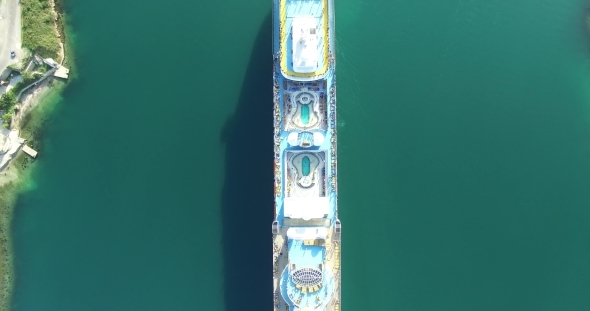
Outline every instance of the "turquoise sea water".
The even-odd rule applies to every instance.
[[[590,47],[585,27],[585,0],[393,1],[388,2],[337,0],[340,217],[343,223],[343,309],[348,310],[590,310]],[[66,0],[79,78],[70,84],[46,130],[32,188],[19,198],[13,229],[17,281],[13,301],[13,310],[264,310],[271,309],[272,134],[270,1],[195,2],[174,0],[101,2]]]

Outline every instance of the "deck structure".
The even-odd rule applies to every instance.
[[[30,147],[26,145],[25,144],[22,148],[22,151],[33,158],[37,158],[36,157],[38,153],[38,152],[33,149]]]

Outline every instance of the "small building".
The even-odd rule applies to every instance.
[[[0,75],[0,80],[4,81],[5,79],[6,81],[12,72],[12,69],[7,67],[7,68],[4,69]]]
[[[51,58],[47,58],[43,60],[44,62],[45,63],[51,67],[55,68],[56,67],[60,67],[58,66],[60,65]]]
[[[37,65],[42,65],[44,63],[42,58],[36,54],[33,57],[33,59]]]

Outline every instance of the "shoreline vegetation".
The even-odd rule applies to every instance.
[[[65,27],[65,18],[63,0],[20,0],[22,28],[22,48],[27,51],[22,63],[9,66],[13,71],[19,73],[22,79],[0,97],[0,110],[4,111],[2,115],[2,127],[19,130],[19,137],[26,139],[26,144],[39,151],[43,126],[58,102],[60,94],[66,86],[67,81],[56,78],[51,74],[52,67],[43,62],[43,59],[51,58],[61,65],[70,67],[69,60],[72,55],[66,54],[67,46]],[[0,311],[6,311],[10,310],[14,277],[14,268],[12,258],[11,225],[14,207],[18,194],[25,190],[27,181],[31,178],[33,159],[19,151],[13,159],[0,172]],[[46,79],[38,80],[46,75]],[[21,98],[17,98],[22,90]],[[5,68],[0,68],[1,73]]]

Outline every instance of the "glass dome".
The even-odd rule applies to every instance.
[[[322,273],[319,269],[310,267],[305,267],[293,271],[291,274],[292,280],[295,284],[303,286],[313,286],[317,285],[321,282],[323,277]]]

